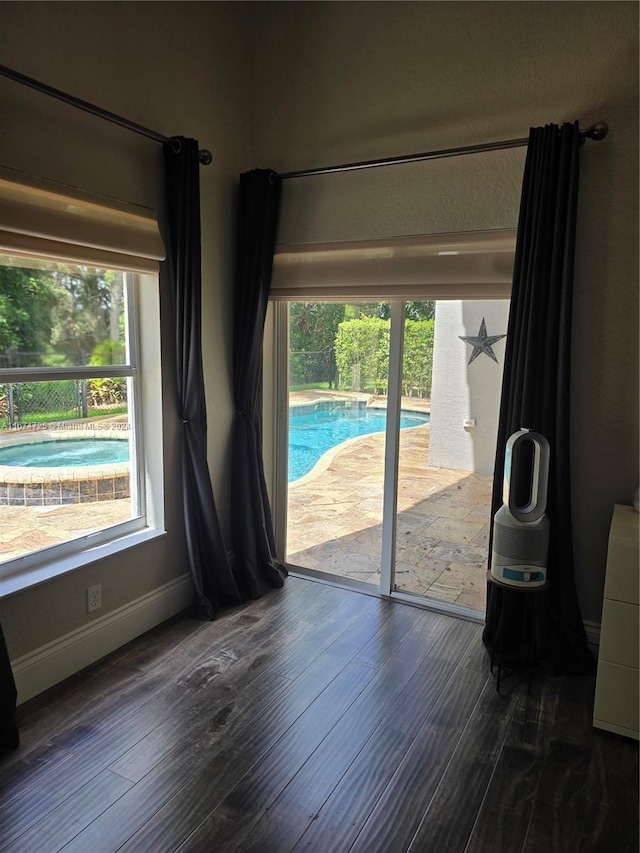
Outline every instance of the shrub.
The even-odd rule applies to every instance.
[[[126,378],[122,377],[115,378],[100,378],[92,379],[87,382],[87,402],[92,407],[120,405],[126,403]]]
[[[350,320],[340,323],[335,341],[335,355],[340,387],[360,391],[369,391],[376,394],[385,392],[387,384],[385,362],[388,367],[389,320],[384,320],[377,317],[365,316],[358,319]]]
[[[405,320],[402,390],[403,395],[430,398],[433,361],[434,319],[427,320]]]
[[[360,318],[341,322],[335,340],[335,355],[339,378],[339,387],[378,394],[387,394],[389,357],[390,321],[376,317],[364,316]],[[402,390],[404,396],[430,397],[431,391],[431,379],[433,362],[434,320],[405,320]]]

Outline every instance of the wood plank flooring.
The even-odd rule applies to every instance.
[[[497,694],[478,625],[300,578],[289,578],[284,587],[249,605],[220,614],[212,624],[181,618],[158,628],[20,709],[22,747],[0,761],[0,851],[35,853],[162,853],[196,851],[259,853],[442,853],[555,853],[635,853],[638,849],[638,745],[591,729],[594,679],[535,677],[529,697],[525,682],[511,675]]]

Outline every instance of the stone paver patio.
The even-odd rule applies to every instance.
[[[0,506],[0,561],[5,561],[35,551],[77,538],[130,519],[130,499],[118,499],[91,503],[50,506]]]
[[[487,557],[492,475],[428,467],[429,429],[427,425],[401,431],[396,548],[396,589],[483,610],[485,606]],[[287,561],[298,566],[378,584],[381,547],[384,435],[379,433],[351,440],[328,452],[308,475],[289,485]],[[302,395],[292,393],[290,402],[300,404]],[[414,400],[407,400],[405,408],[417,407]]]

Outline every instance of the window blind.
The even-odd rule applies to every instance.
[[[515,229],[433,235],[421,235],[370,241],[277,245],[275,253],[270,298],[276,301],[303,301],[312,299],[341,301],[346,298],[366,300],[395,299],[463,299],[467,298],[502,299],[510,297],[516,234]]]
[[[53,257],[75,263],[142,272],[157,272],[159,261],[166,257],[155,213],[147,209],[115,202],[102,203],[81,192],[26,176],[9,176],[0,172],[0,252],[19,257]]]

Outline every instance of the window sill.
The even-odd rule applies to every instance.
[[[12,573],[2,577],[0,568],[0,599],[28,589],[98,561],[128,550],[141,544],[154,540],[166,534],[165,529],[146,528],[98,545],[86,548],[76,553],[67,555],[23,570],[17,569]]]

